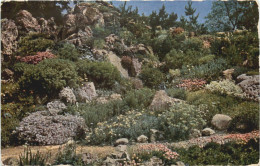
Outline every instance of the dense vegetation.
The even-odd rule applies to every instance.
[[[212,10],[208,17],[205,25],[197,22],[199,14],[189,1],[185,9],[185,16],[181,16],[179,22],[177,13],[166,13],[165,6],[148,16],[138,14],[138,8],[127,7],[125,3],[117,8],[108,7],[109,3],[90,3],[90,6],[104,14],[115,13],[113,16],[106,18],[103,27],[97,24],[89,25],[93,36],[83,41],[81,46],[69,42],[62,37],[63,31],[60,30],[56,37],[41,32],[27,33],[19,33],[16,52],[2,60],[1,109],[1,147],[20,144],[13,132],[19,124],[23,118],[34,112],[47,109],[45,105],[54,99],[58,98],[61,90],[67,86],[74,90],[83,86],[85,82],[93,82],[98,93],[98,97],[108,97],[116,93],[121,95],[120,100],[109,100],[103,103],[93,100],[87,103],[67,104],[67,108],[59,115],[70,114],[80,116],[85,120],[86,125],[90,129],[85,139],[81,143],[87,145],[104,145],[113,144],[118,138],[127,138],[134,142],[139,135],[151,136],[150,129],[156,129],[164,135],[159,141],[172,142],[187,140],[191,137],[194,130],[201,130],[207,127],[215,128],[210,122],[215,114],[225,114],[232,118],[226,133],[248,133],[259,129],[259,107],[258,102],[247,97],[238,84],[237,76],[242,74],[253,75],[259,75],[259,44],[257,28],[258,16],[256,2],[213,2]],[[259,151],[258,147],[259,141],[252,140],[244,144],[233,142],[221,145],[214,143],[209,143],[204,147],[194,146],[187,149],[174,149],[180,156],[179,160],[191,165],[200,164],[248,164],[258,162]],[[43,17],[47,19],[58,13],[55,18],[58,29],[64,28],[62,24],[63,17],[61,13],[63,9],[69,9],[68,2],[41,2],[35,9],[30,7],[29,2],[19,4],[15,2],[8,2],[3,5],[2,18],[14,19],[17,12],[21,9],[28,10],[35,17]],[[157,90],[165,90],[169,97],[184,101],[155,111],[150,106]],[[64,164],[85,165],[75,153],[75,147],[70,150],[58,154],[55,164]],[[114,52],[121,61],[123,67],[131,77],[124,78],[118,66],[112,64],[108,57],[109,52]],[[149,154],[139,154],[143,162],[154,156],[160,157],[165,164],[175,164],[177,160],[167,160],[160,151]],[[42,164],[46,159],[38,153],[31,158],[33,164]],[[235,69],[230,79],[226,79],[222,72],[227,69]],[[142,63],[140,74],[135,72],[134,59]],[[118,37],[113,44],[109,43],[107,37],[112,34]],[[22,165],[30,164],[28,157],[20,156]],[[219,10],[230,14],[227,18],[220,14]],[[11,14],[7,12],[11,7],[15,7]],[[129,50],[138,46],[145,49]],[[10,76],[6,72],[10,70],[14,73]],[[95,50],[103,50],[101,54]],[[32,153],[27,149],[27,155]]]

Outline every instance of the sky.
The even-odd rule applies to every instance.
[[[133,9],[137,6],[140,14],[144,13],[146,16],[151,14],[153,10],[154,11],[157,11],[157,13],[164,3],[166,10],[167,13],[173,13],[171,12],[177,13],[178,17],[178,21],[181,15],[185,16],[185,4],[186,6],[188,2],[186,1],[127,1],[127,6],[133,6]],[[205,21],[205,17],[207,16],[211,9],[212,4],[212,0],[207,0],[209,1],[193,1],[192,3],[192,7],[196,9],[196,13],[195,14],[199,13],[198,22],[200,23],[204,23]],[[118,7],[119,5],[124,3],[124,1],[112,1],[114,6]]]

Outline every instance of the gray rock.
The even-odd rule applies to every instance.
[[[97,95],[94,84],[93,82],[86,82],[88,83],[84,83],[82,87],[77,89],[76,92],[78,101],[83,102],[87,102],[85,103],[92,101],[95,97],[96,99]]]
[[[226,115],[222,114],[216,114],[213,118],[211,122],[211,124],[219,130],[225,130],[227,129],[229,124],[232,119],[232,118]]]
[[[127,150],[127,145],[118,145],[116,148],[117,151],[122,152],[126,152]]]
[[[238,84],[246,94],[246,97],[253,100],[258,101],[259,101],[260,90],[260,86],[259,83],[260,83],[259,79],[259,75],[250,76],[246,76],[246,74],[243,74],[239,76],[238,75],[237,80],[242,81],[239,83]]]
[[[63,88],[59,94],[60,99],[65,102],[75,104],[76,102],[76,98],[74,94],[72,89],[68,87],[64,87],[66,88]]]
[[[18,30],[16,25],[14,21],[13,20],[3,19],[1,21],[1,40],[2,50],[2,54],[7,55],[12,55],[15,51],[16,53],[17,47],[17,40],[16,42],[18,35]]]
[[[3,161],[3,165],[8,165],[12,166],[19,165],[19,160],[17,158],[11,157],[9,157]]]
[[[115,143],[115,145],[127,145],[129,142],[130,141],[126,138],[119,138],[121,139],[117,139]]]
[[[145,166],[163,166],[163,163],[161,159],[155,156],[154,156],[151,158],[150,159],[148,162],[144,163]]]
[[[206,128],[202,130],[202,135],[207,136],[209,136],[215,134],[215,131],[210,128]]]
[[[149,107],[149,109],[156,110],[164,109],[168,108],[172,105],[176,103],[178,103],[182,102],[182,100],[169,97],[165,91],[163,90],[159,90],[159,92],[158,90],[154,96],[153,100]]]
[[[16,22],[18,26],[19,32],[20,30],[25,31],[29,33],[30,32],[39,32],[41,31],[40,26],[36,18],[33,17],[31,13],[26,10],[22,10],[18,12],[16,18]]]
[[[140,143],[147,143],[148,141],[148,137],[144,135],[140,135],[137,139],[137,142]]]
[[[197,129],[192,129],[190,132],[190,136],[189,134],[190,139],[195,138],[201,137],[202,136],[200,131]]]

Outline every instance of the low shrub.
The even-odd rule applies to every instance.
[[[208,110],[207,115],[205,118],[209,125],[211,121],[213,116],[216,114],[221,114],[232,115],[232,108],[237,106],[238,104],[242,102],[242,99],[235,98],[231,96],[223,96],[218,94],[214,94],[206,91],[204,90],[201,90],[193,92],[188,92],[187,95],[187,102],[193,105],[202,106],[204,107]]]
[[[47,38],[44,34],[35,33],[31,33],[26,36],[21,38],[18,43],[18,48],[17,55],[21,56],[22,57],[32,55],[34,55],[38,52],[45,52],[48,47],[50,49],[54,47],[54,41]]]
[[[74,105],[69,107],[66,112],[73,114],[80,114],[82,118],[84,118],[86,125],[90,127],[96,127],[99,122],[107,121],[108,120],[115,116],[117,116],[121,114],[124,114],[129,108],[125,105],[123,101],[117,100],[119,101],[112,101],[108,103],[103,104],[99,103],[93,103],[95,102],[89,103],[85,103],[87,104],[82,103],[77,106]]]
[[[183,77],[188,78],[194,78],[203,79],[208,81],[215,80],[222,75],[222,71],[226,70],[229,67],[226,61],[227,60],[221,59],[217,59],[212,62],[204,64],[190,68],[190,66],[186,67],[184,66],[181,71]]]
[[[165,135],[166,139],[174,141],[179,140],[185,139],[189,138],[189,137],[191,130],[196,129],[200,130],[206,125],[206,121],[204,119],[206,116],[206,112],[205,112],[198,107],[183,103],[179,103],[181,104],[176,104],[170,108],[171,109],[165,111],[158,115],[160,120],[162,131],[165,131]]]
[[[147,88],[143,88],[143,89],[129,91],[125,94],[124,99],[123,99],[126,105],[131,108],[134,109],[146,108],[147,107],[151,104],[153,97],[155,93],[155,91]]]
[[[248,101],[238,104],[238,105],[232,109],[234,116],[233,114],[232,120],[229,126],[229,131],[249,132],[253,131],[254,130],[259,130],[259,115],[258,117],[259,111],[259,104],[255,102],[246,102]]]
[[[114,67],[111,63],[107,62],[90,62],[85,60],[84,62],[83,60],[76,63],[78,73],[83,79],[84,75],[85,74],[86,74],[89,80],[94,82],[95,86],[96,86],[99,88],[104,88],[108,89],[113,87],[115,84],[115,82],[120,82],[121,78],[120,74],[116,67]]]
[[[97,127],[90,134],[87,139],[89,143],[93,144],[112,143],[117,139],[120,138],[127,138],[133,140],[134,140],[139,136],[143,134],[144,135],[149,136],[150,130],[151,129],[157,129],[160,123],[159,123],[158,119],[154,116],[148,115],[143,112],[132,111],[128,111],[125,115],[120,115],[111,119],[111,120],[98,123]]]
[[[24,62],[30,64],[37,64],[43,60],[46,59],[51,59],[56,57],[56,56],[49,52],[37,52],[37,54],[32,56],[27,56],[23,57],[19,56],[16,57],[20,62]]]
[[[61,43],[59,47],[56,52],[56,54],[60,57],[58,58],[65,59],[73,61],[77,61],[81,56],[81,55],[78,51],[73,44],[65,43],[62,44]]]
[[[186,150],[184,149],[176,149],[177,153],[181,154],[180,155],[180,160],[184,162],[185,164],[194,165],[231,165],[229,164],[236,165],[248,165],[254,163],[258,163],[259,159],[259,140],[257,139],[258,140],[251,139],[248,143],[244,144],[241,144],[233,142],[227,143],[223,145],[218,144],[212,142],[207,144],[204,148],[200,148],[199,146],[193,146]]]
[[[223,94],[226,95],[231,95],[237,97],[241,97],[241,98],[245,97],[245,94],[244,94],[242,89],[232,81],[225,79],[227,80],[217,81],[212,81],[210,84],[206,85],[206,89],[212,92],[219,93],[223,95]]]
[[[144,67],[141,72],[139,78],[143,81],[144,85],[150,88],[153,88],[158,89],[159,85],[163,83],[165,79],[165,75],[162,72],[155,68]]]
[[[184,55],[182,52],[178,51],[177,51],[174,49],[173,49],[168,53],[167,53],[164,60],[166,64],[166,70],[173,69],[179,69],[188,61],[189,57]]]
[[[215,59],[215,55],[214,54],[210,54],[205,56],[204,56],[198,59],[198,61],[200,65],[203,64],[209,63],[213,61]]]
[[[169,88],[171,89],[166,89],[166,91],[168,95],[169,96],[173,98],[178,98],[179,99],[186,100],[187,92],[186,93],[185,89],[179,88]]]
[[[76,71],[75,66],[71,61],[59,59],[48,59],[43,61],[36,65],[21,65],[17,64],[14,68],[20,72],[22,68],[23,69],[24,69],[21,77],[19,80],[19,84],[21,88],[22,89],[31,90],[35,92],[34,94],[39,94],[44,96],[45,94],[50,95],[50,97],[53,95],[57,95],[62,88],[68,86],[72,87],[76,87],[77,85],[78,76]]]
[[[103,49],[105,44],[105,41],[102,39],[96,39],[95,41],[94,39],[93,47],[96,49]]]
[[[203,41],[201,39],[197,38],[193,37],[195,38],[190,38],[185,40],[182,42],[182,46],[181,49],[185,52],[189,50],[198,51],[202,51],[203,47]]]

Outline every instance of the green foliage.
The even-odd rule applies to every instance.
[[[142,88],[144,89],[134,90],[127,92],[123,100],[128,106],[129,107],[133,109],[139,109],[148,107],[151,103],[154,95],[155,93],[155,91],[147,88]]]
[[[80,166],[84,166],[85,165],[83,161],[82,162],[82,158],[78,155],[77,156],[76,149],[76,144],[74,143],[70,143],[72,144],[68,144],[63,148],[65,149],[59,149],[59,151],[53,164],[55,165],[59,165],[61,164],[65,165],[68,164]]]
[[[228,65],[224,59],[217,59],[212,62],[204,64],[197,66],[191,68],[187,67],[184,66],[181,71],[182,75],[186,78],[194,78],[203,79],[209,81],[218,79],[222,74],[222,71],[226,70],[228,67]]]
[[[156,68],[152,68],[144,67],[141,72],[140,75],[141,80],[143,81],[144,85],[150,88],[154,88],[157,89],[161,83],[163,83],[165,79],[165,77],[164,73],[163,73],[157,69]]]
[[[212,92],[219,93],[223,95],[223,94],[226,95],[230,95],[243,98],[244,96],[245,98],[245,94],[244,94],[242,89],[232,81],[225,79],[227,80],[218,81],[220,82],[214,81],[213,80],[210,84],[206,85],[206,89]]]
[[[209,63],[213,61],[215,59],[215,55],[214,54],[210,54],[205,56],[204,56],[198,59],[198,61],[200,65],[203,64]]]
[[[198,146],[193,146],[186,150],[184,149],[178,149],[177,151],[180,155],[180,160],[184,162],[185,164],[194,165],[248,165],[253,163],[257,163],[259,160],[259,140],[256,141],[252,139],[248,143],[244,144],[240,144],[233,142],[228,143],[221,145],[213,142],[206,144],[206,146],[202,148]]]
[[[73,44],[65,43],[66,44],[62,44],[62,45],[57,51],[57,55],[60,57],[58,58],[65,59],[73,61],[78,61],[78,60],[81,56],[80,54]]]
[[[202,129],[206,122],[204,119],[205,117],[205,113],[199,108],[195,106],[183,103],[179,103],[181,104],[176,104],[168,110],[167,110],[161,114],[157,115],[159,116],[161,126],[163,131],[165,131],[165,137],[169,139],[170,140],[174,140],[187,139],[189,136],[192,129],[198,129],[198,130]]]
[[[189,31],[196,31],[198,27],[198,23],[197,20],[199,16],[199,13],[195,16],[196,9],[192,8],[192,1],[189,1],[188,4],[188,6],[185,6],[185,15],[189,17],[189,21],[187,20],[186,19],[187,24],[185,29],[187,29]]]
[[[212,31],[216,31],[220,32],[224,31],[228,31],[232,30],[245,28],[252,31],[257,31],[257,24],[259,15],[258,10],[258,6],[256,2],[252,2],[245,1],[241,2],[237,1],[228,1],[224,2],[222,1],[218,1],[213,3],[211,10],[212,11],[208,14],[206,23],[208,28]]]
[[[107,62],[95,62],[83,61],[83,60],[76,63],[78,74],[83,78],[84,78],[84,74],[86,74],[89,80],[94,82],[95,85],[100,88],[111,88],[114,86],[115,82],[120,82],[121,78],[120,74],[116,67],[114,67],[111,63]]]
[[[219,39],[214,40],[214,41],[211,48],[212,53],[213,53],[226,59],[229,64],[233,65],[238,65],[242,66],[243,63],[246,62],[245,64],[246,66],[254,69],[258,69],[258,65],[259,61],[258,57],[259,53],[259,48],[258,34],[256,33],[243,31],[243,32],[237,34],[235,33],[228,35],[230,36],[223,37]]]
[[[2,111],[1,115],[2,113],[1,120],[1,146],[6,147],[4,146],[12,145],[16,142],[18,141],[13,137],[12,132],[12,131],[16,129],[16,126],[17,128],[19,124],[19,120],[15,117],[13,117],[8,113],[3,113]],[[2,106],[3,108],[3,105]]]
[[[224,96],[212,93],[207,92],[202,90],[194,92],[188,92],[187,95],[187,102],[193,105],[201,106],[205,107],[205,109],[209,110],[205,119],[208,121],[206,122],[210,122],[212,118],[215,114],[221,114],[232,115],[233,113],[232,108],[236,107],[242,100],[231,96]]]
[[[20,65],[18,64],[14,67],[19,71],[20,71],[21,67],[24,69],[23,73],[20,79],[19,80],[19,84],[22,89],[31,90],[35,92],[35,94],[39,94],[41,96],[46,94],[51,96],[49,96],[49,97],[57,95],[60,90],[64,87],[68,86],[72,87],[76,87],[78,78],[75,65],[71,61],[59,59],[48,59],[43,61],[36,65]]]
[[[99,103],[95,103],[79,104],[79,106],[70,106],[66,112],[68,112],[72,114],[76,114],[79,113],[85,120],[87,126],[92,127],[96,127],[97,125],[97,123],[109,120],[110,119],[115,116],[117,116],[121,114],[123,114],[127,111],[128,107],[123,101],[119,100],[117,101],[113,101],[103,104]]]
[[[19,155],[19,166],[33,165],[37,165],[42,166],[46,165],[46,164],[49,159],[51,155],[52,154],[48,153],[45,155],[41,153],[38,151],[37,150],[36,154],[34,154],[32,153],[30,148],[28,147],[24,149],[24,153],[23,155]]]
[[[184,40],[182,44],[182,48],[181,49],[185,52],[188,50],[198,51],[202,51],[203,47],[203,41],[201,39],[193,37],[194,38],[191,38]]]
[[[259,130],[259,115],[258,117],[259,111],[259,104],[255,102],[247,102],[247,101],[240,104],[233,108],[234,115],[230,124],[229,129],[230,131],[249,132],[255,130]]]
[[[185,89],[179,88],[169,88],[171,89],[167,89],[166,91],[168,95],[169,96],[174,98],[183,99],[181,100],[186,100],[187,92],[186,93]]]
[[[104,45],[105,45],[105,41],[102,39],[96,39],[98,40],[94,40],[93,47],[96,49],[103,49]]]
[[[177,51],[174,49],[173,49],[168,53],[167,53],[164,60],[166,64],[166,70],[173,69],[180,69],[184,64],[185,62],[185,65],[187,60],[188,62],[189,57],[185,56],[182,52],[178,51]]]
[[[63,23],[63,16],[62,12],[64,9],[66,10],[70,9],[69,2],[62,1],[56,2],[58,1],[48,2],[44,1],[38,2],[31,2],[27,1],[16,3],[18,2],[12,1],[14,2],[7,2],[3,3],[3,9],[1,13],[2,18],[15,19],[17,15],[17,13],[21,10],[26,10],[30,12],[33,16],[34,17],[44,17],[45,19],[49,19],[52,17],[54,17],[56,23],[60,25],[61,24]]]
[[[102,27],[94,27],[92,31],[93,31],[93,35],[94,39],[103,39],[109,35],[111,34],[110,30],[106,28],[106,29]]]
[[[154,53],[158,54],[159,60],[160,60],[164,59],[165,55],[171,50],[173,46],[171,37],[167,34],[159,34],[157,38],[156,36],[152,41],[151,45],[153,49]]]
[[[176,23],[177,17],[178,19],[177,13],[176,15],[173,11],[170,15],[168,14],[167,13],[165,9],[165,5],[162,5],[161,10],[160,8],[158,15],[156,11],[154,11],[150,14],[149,19],[149,23],[151,26],[154,33],[155,31],[157,26],[161,26],[163,29],[167,29],[174,26]]]
[[[35,33],[30,33],[30,34],[24,37],[20,38],[19,42],[18,43],[18,48],[17,55],[24,57],[25,56],[34,55],[38,52],[45,52],[47,48],[52,49],[54,45],[54,41],[51,40],[47,38],[48,37],[43,34]]]
[[[121,138],[128,138],[132,140],[134,140],[139,136],[143,134],[148,136],[150,132],[150,129],[157,129],[159,122],[157,118],[153,116],[145,114],[144,112],[130,111],[124,115],[120,115],[111,119],[112,120],[102,122],[98,124],[98,125],[89,136],[87,140],[92,144],[111,143],[113,143],[116,139]]]

